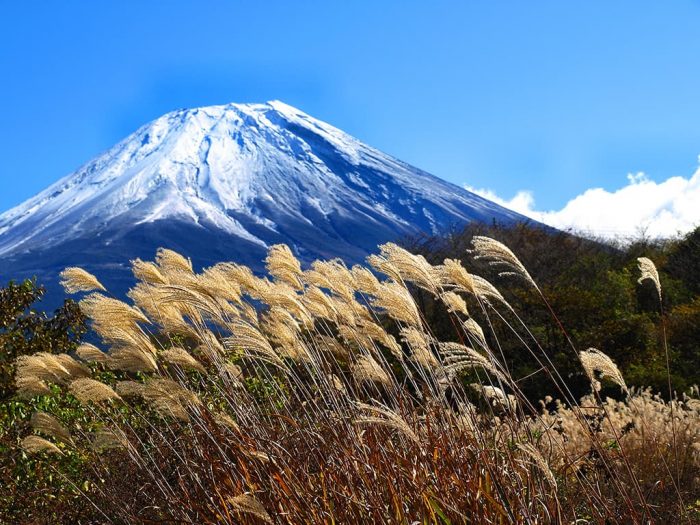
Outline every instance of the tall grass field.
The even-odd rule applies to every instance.
[[[14,364],[13,421],[24,422],[17,448],[4,451],[70,493],[68,500],[38,490],[34,497],[46,499],[42,516],[14,514],[8,522],[43,523],[61,519],[65,504],[79,509],[75,523],[256,524],[522,524],[700,523],[700,401],[696,387],[677,394],[669,374],[661,392],[629,384],[605,348],[577,347],[545,293],[511,249],[490,237],[475,236],[470,247],[472,256],[493,270],[486,279],[454,258],[435,265],[395,244],[384,244],[365,266],[348,267],[339,260],[317,261],[305,270],[286,245],[272,246],[266,260],[268,276],[260,277],[241,264],[221,263],[197,273],[187,258],[162,248],[153,262],[132,261],[135,283],[125,302],[113,297],[96,277],[76,267],[62,273],[64,290],[78,296],[80,309],[89,320],[91,335],[75,349],[62,352],[40,351],[19,356]],[[541,338],[506,292],[512,286],[538,301],[576,374],[587,382],[587,394],[574,393],[572,373],[564,373],[542,348]],[[639,286],[651,289],[661,315],[665,293],[653,261],[642,256],[638,262]],[[504,332],[519,342],[518,353],[537,364],[526,377],[515,372],[501,345]],[[438,337],[417,295],[437,303],[442,321],[451,327],[449,337]],[[523,387],[534,375],[550,392],[540,400],[524,394]]]

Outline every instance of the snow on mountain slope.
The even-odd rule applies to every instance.
[[[449,226],[474,220],[511,222],[524,217],[382,153],[339,130],[281,102],[275,101],[262,104],[232,104],[171,112],[139,129],[116,146],[23,204],[0,215],[0,276],[4,279],[32,272],[52,280],[62,264],[81,264],[88,267],[123,268],[129,257],[152,257],[156,248],[162,245],[180,249],[202,265],[223,257],[260,265],[266,246],[285,241],[304,260],[339,256],[356,263],[382,242],[420,231],[435,233]]]

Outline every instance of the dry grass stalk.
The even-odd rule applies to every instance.
[[[54,417],[44,412],[34,412],[30,420],[30,424],[33,430],[68,444],[73,441],[69,431]]]
[[[603,378],[607,378],[621,387],[624,391],[628,390],[623,377],[616,364],[604,353],[594,348],[590,348],[579,353],[580,359],[585,372],[589,378],[593,386],[594,390],[599,390],[599,384],[594,372],[599,372]]]
[[[379,425],[388,427],[398,431],[417,445],[421,443],[419,438],[401,415],[381,404],[373,405],[356,401],[355,406],[359,409],[371,415],[363,415],[354,419],[354,424],[368,425]]]
[[[402,285],[397,282],[384,282],[381,286],[373,302],[375,307],[385,310],[389,316],[396,320],[413,326],[419,328],[421,327],[421,319],[416,305],[409,291]]]
[[[171,250],[162,248],[158,250],[156,257],[156,262],[159,267],[161,272],[169,277],[180,272],[187,274],[193,274],[193,268],[190,260]]]
[[[140,348],[131,345],[118,347],[112,350],[109,355],[108,365],[111,369],[134,373],[141,372],[151,373],[158,370],[158,366],[154,357],[151,352],[141,350]]]
[[[22,449],[29,454],[36,454],[44,452],[63,455],[63,453],[56,445],[45,439],[31,434],[23,439],[21,445]]]
[[[637,259],[639,268],[641,275],[638,281],[641,285],[646,280],[650,280],[653,284],[658,294],[659,300],[661,300],[662,290],[659,275],[655,265],[649,258],[641,257]]]
[[[437,296],[441,288],[441,278],[440,271],[429,264],[423,256],[413,254],[393,243],[387,243],[380,246],[381,256],[370,256],[367,261],[377,270],[389,276],[397,282],[411,282]]]
[[[150,285],[161,285],[169,283],[156,264],[151,262],[145,262],[139,259],[136,259],[131,262],[132,266],[132,272],[136,279]]]
[[[125,435],[119,430],[108,429],[101,429],[95,433],[91,444],[91,448],[96,451],[101,453],[111,449],[129,448],[129,442]]]
[[[76,350],[76,355],[82,360],[87,362],[104,364],[110,361],[110,356],[95,346],[89,343],[81,343]]]
[[[161,352],[160,355],[161,359],[171,365],[179,366],[184,369],[190,369],[195,370],[203,374],[207,372],[203,365],[199,362],[188,352],[182,348],[178,347],[172,347]]]
[[[475,236],[472,241],[473,248],[476,259],[484,259],[491,265],[497,267],[504,267],[509,271],[500,271],[499,276],[517,275],[521,277],[539,291],[539,289],[537,285],[521,262],[510,249],[501,243],[489,237]]]
[[[276,279],[287,284],[295,289],[302,289],[302,272],[300,262],[296,259],[288,246],[284,244],[270,246],[265,262],[268,273]]]
[[[466,316],[470,315],[469,314],[466,302],[464,300],[461,296],[456,293],[452,292],[445,292],[440,295],[441,299],[447,308],[448,312],[455,313],[460,313]]]
[[[249,494],[242,494],[235,497],[228,498],[227,502],[231,505],[234,510],[240,513],[250,514],[267,523],[273,523],[272,519],[263,506],[255,497]]]
[[[49,383],[68,387],[82,403],[137,398],[166,419],[149,421],[147,429],[119,425],[98,431],[88,448],[99,452],[122,446],[157,489],[143,493],[162,518],[180,522],[214,522],[238,512],[236,519],[273,521],[261,502],[248,493],[226,499],[223,508],[208,499],[214,487],[236,493],[255,486],[266,506],[283,512],[284,522],[303,523],[325,519],[351,523],[360,518],[381,522],[395,507],[397,522],[435,511],[421,496],[430,492],[441,495],[440,507],[457,523],[468,509],[478,522],[520,521],[547,522],[560,511],[556,493],[557,478],[583,493],[601,478],[587,478],[592,471],[571,473],[590,455],[594,443],[622,436],[621,443],[644,450],[651,438],[665,443],[662,433],[675,421],[684,444],[700,440],[698,403],[688,400],[670,406],[642,394],[622,403],[603,401],[610,415],[594,439],[571,410],[560,405],[555,412],[529,417],[527,402],[514,418],[516,398],[488,382],[504,385],[520,395],[518,387],[487,348],[483,330],[468,314],[463,292],[483,303],[506,302],[494,286],[450,258],[437,268],[391,244],[373,261],[393,279],[381,281],[368,269],[357,266],[350,271],[339,261],[317,262],[305,273],[286,247],[274,247],[266,261],[275,280],[255,277],[247,267],[224,263],[195,275],[188,260],[170,251],[159,252],[157,265],[136,260],[133,271],[142,281],[129,293],[137,308],[93,294],[85,302],[96,329],[112,347],[106,355],[90,344],[79,347],[79,358],[138,375],[139,381],[118,381],[113,388],[85,377],[90,371],[68,356],[39,355],[17,361],[17,383],[25,395],[49,393]],[[466,317],[463,330],[481,352],[462,344],[438,342],[432,335],[404,281],[438,294],[450,310]],[[580,357],[592,382],[600,372],[625,388],[618,368],[601,353],[590,348]],[[476,245],[487,259],[522,275],[513,253],[482,239]],[[470,386],[493,406],[472,405],[456,375],[467,368],[482,381]],[[63,440],[71,436],[52,416],[34,416],[35,431]],[[141,325],[161,327],[159,341],[172,340],[180,346],[158,351]],[[27,449],[60,451],[55,444],[32,435]],[[529,487],[552,486],[534,499],[523,497],[522,482]],[[189,375],[158,364],[156,359],[201,372]],[[353,424],[386,427],[392,434],[363,430],[359,435]],[[611,461],[608,474],[614,482],[622,469],[603,453],[601,461]],[[403,361],[404,351],[390,333],[399,333],[414,363]],[[691,464],[700,466],[700,449],[687,445]],[[176,481],[160,474],[168,460],[177,473]],[[248,357],[259,362],[244,361],[245,372],[231,360]],[[111,419],[112,411],[92,411],[98,418]],[[287,374],[277,375],[266,363],[282,368]],[[494,349],[499,347],[497,325],[493,328]],[[604,510],[592,517],[609,519]],[[599,493],[591,492],[594,501],[604,499]]]
[[[59,274],[61,279],[60,283],[64,289],[68,294],[75,294],[81,292],[88,292],[96,290],[106,291],[105,287],[103,286],[95,276],[80,268],[71,267],[64,270]]]
[[[183,421],[189,421],[190,417],[189,409],[201,405],[201,401],[195,393],[189,390],[173,380],[162,378],[153,378],[146,383],[142,392],[143,398],[157,411],[162,415],[166,416],[170,416]]]
[[[351,368],[352,375],[356,382],[360,384],[365,383],[371,383],[388,387],[392,386],[392,382],[386,371],[369,355],[360,356]]]
[[[109,386],[99,381],[88,378],[82,378],[71,382],[68,387],[71,394],[79,401],[84,404],[93,403],[100,404],[113,401],[122,401],[121,397]]]

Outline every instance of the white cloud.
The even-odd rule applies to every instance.
[[[660,183],[654,182],[642,173],[628,175],[628,185],[612,192],[601,188],[592,188],[570,200],[561,210],[547,211],[537,210],[532,192],[523,190],[510,199],[503,199],[490,190],[466,187],[466,189],[531,218],[558,228],[575,230],[580,232],[608,237],[636,235],[643,232],[652,237],[669,237],[688,232],[700,225],[700,168],[690,178],[672,177]]]

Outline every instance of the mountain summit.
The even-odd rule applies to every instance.
[[[341,257],[350,263],[360,261],[381,243],[419,232],[437,233],[450,226],[476,220],[508,222],[523,220],[522,216],[380,152],[341,131],[277,100],[262,104],[231,104],[171,112],[144,126],[105,153],[26,202],[0,216],[0,277],[4,280],[32,275],[51,283],[63,267],[77,264],[97,273],[101,279],[123,281],[128,277],[128,259],[137,257],[152,258],[159,246],[169,247],[193,258],[196,264],[205,265],[221,260],[235,260],[260,269],[267,245],[284,242],[305,262],[317,258]]]

